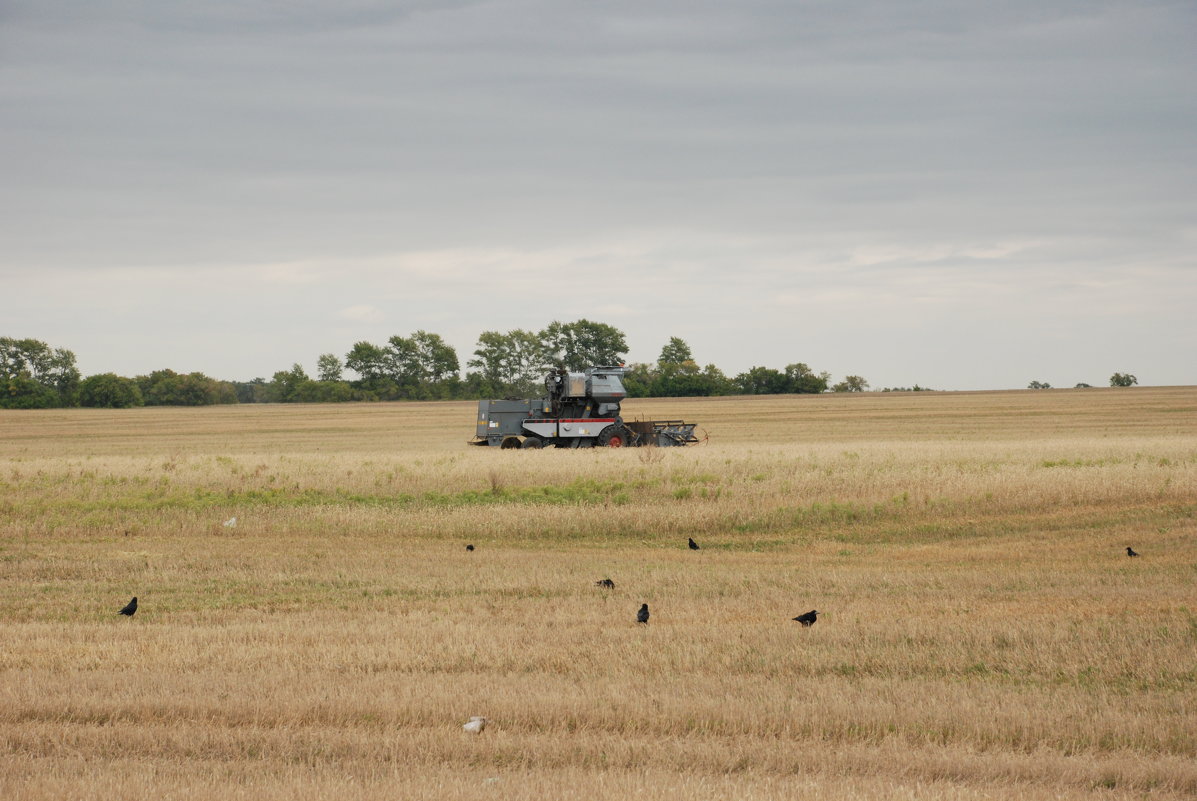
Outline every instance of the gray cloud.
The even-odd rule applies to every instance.
[[[940,2],[559,3],[502,1],[485,3],[11,3],[0,32],[3,187],[0,279],[18,301],[2,334],[39,337],[78,351],[84,371],[142,372],[166,366],[248,378],[417,327],[440,332],[466,357],[481,329],[538,328],[553,319],[594,316],[626,329],[636,359],[651,360],[669,335],[689,339],[698,357],[734,371],[801,360],[834,373],[862,373],[877,385],[921,383],[948,388],[1023,386],[1032,378],[1062,385],[1132,369],[1147,383],[1192,383],[1195,218],[1193,197],[1197,10],[1187,4],[1110,2],[971,4]]]

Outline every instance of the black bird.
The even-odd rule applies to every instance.
[[[649,612],[648,603],[643,603],[637,614],[637,622],[643,624],[648,624],[650,614]]]
[[[130,617],[134,615],[138,608],[138,600],[136,596],[134,596],[129,603],[118,612],[119,615],[124,615]]]
[[[817,610],[812,610],[806,613],[792,619],[798,621],[805,627],[809,627],[815,623],[817,619]]]
[[[472,544],[467,544],[466,549],[469,553],[475,550],[475,546]]]
[[[610,578],[605,578],[605,579],[595,582],[596,586],[602,587],[608,589],[615,589],[615,583]]]
[[[1128,557],[1136,557],[1140,555],[1137,552],[1133,550],[1133,548],[1128,545],[1126,549]]]
[[[689,549],[694,550],[698,550],[700,549],[699,545],[695,542],[693,538],[688,538],[688,545]]]

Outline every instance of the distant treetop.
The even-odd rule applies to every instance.
[[[1138,384],[1138,380],[1134,375],[1127,373],[1127,374],[1116,372],[1110,377],[1109,381],[1110,387],[1128,387]]]

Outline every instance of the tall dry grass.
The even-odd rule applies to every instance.
[[[629,402],[631,416],[696,418],[711,436],[705,446],[683,449],[515,452],[469,447],[473,406],[452,404],[0,413],[0,726],[0,790],[7,797],[430,797],[577,798],[601,793],[669,798],[1182,798],[1197,794],[1197,591],[1197,388]],[[495,721],[480,738],[462,734],[459,724],[475,713]],[[143,607],[131,621],[114,613],[134,593]],[[823,614],[810,630],[788,620],[814,607]],[[649,627],[633,622],[642,601],[654,612]]]

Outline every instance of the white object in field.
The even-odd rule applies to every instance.
[[[489,720],[481,716],[472,716],[468,722],[463,725],[463,730],[468,733],[479,734],[482,732]]]
[[[223,523],[223,526],[228,527],[235,527],[238,519],[234,516],[228,520]]]

